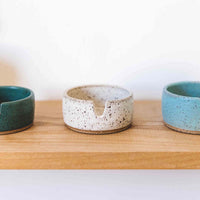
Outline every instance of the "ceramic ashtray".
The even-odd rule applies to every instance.
[[[200,134],[200,82],[180,82],[172,84],[171,84],[165,87],[163,91],[162,102],[162,111],[164,123],[170,128],[181,132],[195,134]]]
[[[74,88],[69,90],[65,92],[63,99],[63,111],[64,121],[68,128],[78,132],[92,134],[105,134],[117,132],[127,129],[131,125],[132,121],[133,111],[133,97],[131,93],[125,89],[119,87],[103,85],[91,85],[87,86],[83,86]]]
[[[0,134],[7,134],[17,132],[24,130],[28,128],[33,124],[34,114],[34,95],[32,91],[26,88],[13,86],[0,86]]]

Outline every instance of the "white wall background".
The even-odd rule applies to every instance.
[[[115,84],[126,87],[133,90],[136,99],[149,99],[160,98],[163,86],[171,82],[183,80],[200,80],[200,1],[196,0],[105,0],[98,1],[94,0],[2,0],[0,2],[0,85],[12,84],[30,87],[35,91],[37,99],[60,99],[65,89],[76,85],[97,83],[108,84]]]

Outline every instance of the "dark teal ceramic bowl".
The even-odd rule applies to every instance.
[[[30,90],[26,88],[13,86],[0,86],[0,134],[7,134],[21,131],[26,129],[33,125],[34,115],[35,102],[34,93]]]

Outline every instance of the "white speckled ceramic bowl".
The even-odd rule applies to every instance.
[[[114,86],[100,85],[90,85],[88,86],[84,86],[73,88],[65,92],[63,99],[63,113],[64,121],[69,128],[75,131],[84,133],[93,134],[105,134],[117,132],[124,130],[131,126],[133,114],[133,98],[132,93],[122,88]]]

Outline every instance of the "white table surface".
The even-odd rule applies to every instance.
[[[84,170],[53,170],[43,171],[39,170],[35,171],[6,170],[2,170],[0,173],[0,195],[2,200],[33,200],[49,200],[58,199],[81,200],[85,199],[90,200],[125,200],[129,199],[144,200],[166,200],[170,199],[193,200],[199,199],[200,191],[200,170]]]

